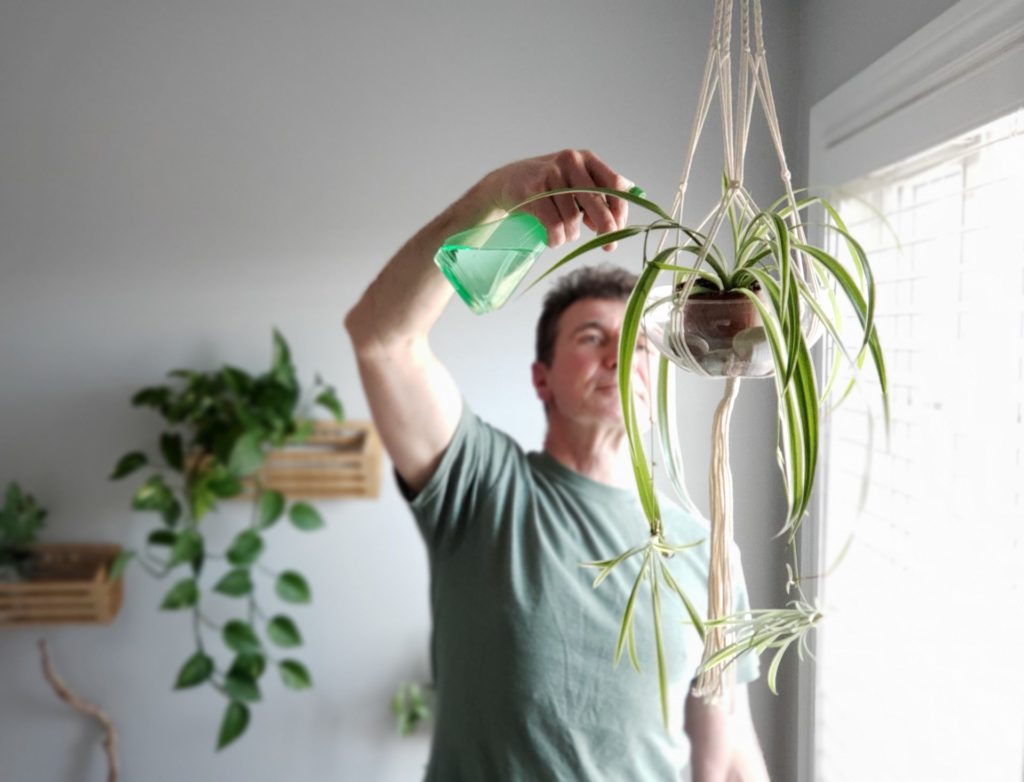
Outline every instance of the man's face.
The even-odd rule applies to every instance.
[[[618,345],[626,301],[600,299],[581,299],[569,306],[559,318],[551,367],[536,361],[533,366],[533,382],[538,395],[551,415],[559,415],[581,423],[616,422],[621,424],[622,418],[618,387]],[[632,386],[638,419],[647,419],[650,393],[645,336],[641,332],[634,357]]]

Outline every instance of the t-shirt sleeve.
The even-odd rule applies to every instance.
[[[519,465],[525,458],[520,448],[510,436],[482,421],[463,400],[460,419],[436,469],[420,492],[414,495],[396,472],[395,476],[400,490],[408,503],[427,547],[433,556],[448,553],[459,545],[470,525],[494,521],[493,495],[508,488],[503,485],[513,480]]]

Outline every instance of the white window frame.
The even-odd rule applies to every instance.
[[[810,115],[809,152],[809,182],[816,191],[828,191],[944,142],[1024,106],[1024,0],[962,0],[812,107]],[[798,781],[814,781],[815,666],[803,665],[799,668],[797,729]],[[819,491],[802,543],[801,558],[804,573],[818,573],[822,548],[821,524],[823,499]],[[827,464],[819,463],[818,476],[827,474]],[[805,584],[813,599],[814,581]]]

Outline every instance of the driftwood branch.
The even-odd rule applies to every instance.
[[[54,669],[49,656],[47,643],[45,639],[39,639],[39,648],[44,676],[58,696],[73,708],[86,714],[97,720],[105,730],[106,736],[103,742],[107,757],[108,767],[108,782],[117,782],[119,775],[118,754],[118,735],[115,725],[108,715],[97,706],[86,701],[70,690]]]

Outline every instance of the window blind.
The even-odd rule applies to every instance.
[[[866,370],[861,376],[867,393],[853,395],[828,418],[824,450],[822,567],[829,565],[849,543],[840,566],[820,583],[819,599],[827,615],[817,638],[814,716],[815,778],[821,782],[1005,782],[1024,778],[1024,383],[1024,109],[913,158],[852,183],[832,197],[851,232],[864,244],[877,279],[877,326],[888,361],[892,423],[888,442],[878,415],[870,415],[862,401],[876,395],[877,384]],[[871,456],[867,484],[863,486],[866,453]]]

